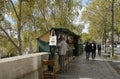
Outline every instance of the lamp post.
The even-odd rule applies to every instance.
[[[114,0],[112,0],[112,4],[111,11],[112,15],[111,13],[111,24],[112,22],[111,27],[111,48],[112,46],[111,50],[112,48],[111,53],[111,57],[115,56],[114,55]]]

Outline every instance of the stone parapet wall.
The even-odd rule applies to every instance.
[[[47,59],[48,59],[48,53],[46,52],[42,53],[38,53],[26,55],[11,57],[10,58],[0,59],[0,79],[41,79],[42,77],[41,72],[42,62],[41,64],[42,60]]]

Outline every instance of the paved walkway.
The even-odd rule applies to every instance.
[[[96,56],[96,59],[94,60],[91,59],[91,56],[89,61],[85,60],[85,56],[84,54],[82,55],[78,57],[77,57],[73,60],[72,61],[69,65],[69,67],[67,71],[63,74],[58,74],[56,75],[56,79],[120,79],[120,75],[111,67],[111,65],[101,56],[102,57]]]

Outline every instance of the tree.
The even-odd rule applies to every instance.
[[[82,14],[83,15],[82,18],[85,22],[89,22],[90,23],[89,26],[90,24],[89,31],[90,35],[94,37],[91,39],[95,39],[93,40],[97,39],[102,39],[103,34],[105,30],[106,30],[106,32],[107,34],[110,28],[110,19],[109,21],[110,17],[110,13],[109,13],[111,9],[110,8],[110,3],[111,2],[102,0],[96,1],[98,0],[91,0],[93,1],[89,3],[85,8],[85,9]],[[105,28],[106,26],[106,29]],[[98,37],[99,35],[99,38]]]
[[[30,49],[34,49],[35,52],[36,43],[35,42],[37,37],[38,37],[42,34],[49,30],[52,27],[65,27],[71,30],[78,30],[75,32],[80,33],[82,32],[80,31],[82,26],[80,25],[76,26],[73,24],[73,20],[78,16],[78,11],[76,10],[80,9],[78,4],[77,3],[78,0],[54,0],[56,1],[48,0],[17,0],[16,2],[13,0],[6,0],[3,7],[2,7],[4,11],[3,10],[2,15],[6,15],[12,20],[12,23],[8,21],[8,24],[11,24],[9,25],[5,25],[7,21],[4,20],[3,24],[1,21],[0,28],[2,30],[1,35],[2,35],[1,38],[5,37],[6,41],[5,42],[9,41],[10,42],[12,46],[9,46],[12,48],[10,49],[15,48],[16,50],[21,55],[27,48]],[[79,27],[79,30],[76,28]],[[3,48],[5,47],[4,45]],[[8,49],[10,50],[9,47]],[[6,16],[2,16],[4,17]],[[10,28],[7,28],[8,27]],[[1,44],[2,46],[2,43]]]
[[[90,24],[89,31],[90,35],[92,35],[95,40],[96,38],[97,40],[98,35],[100,38],[98,38],[99,39],[103,40],[106,48],[106,39],[109,39],[109,33],[113,32],[112,33],[112,35],[110,36],[112,36],[110,41],[113,41],[111,42],[112,48],[112,52],[114,51],[113,48],[114,40],[112,40],[114,37],[113,33],[117,34],[119,37],[119,28],[118,28],[120,24],[119,23],[120,20],[118,19],[120,11],[119,0],[114,0],[114,2],[113,4],[112,0],[105,0],[107,1],[101,0],[92,0],[86,7],[84,11],[83,12],[83,17],[82,15],[83,20],[89,22]],[[113,21],[113,17],[114,15],[114,19]],[[113,5],[114,3],[116,5]],[[114,29],[115,27],[115,31]]]

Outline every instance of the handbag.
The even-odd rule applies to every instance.
[[[56,46],[57,44],[57,37],[54,30],[52,30],[49,38],[49,45],[52,46]]]

